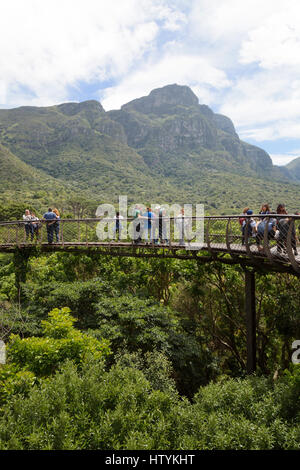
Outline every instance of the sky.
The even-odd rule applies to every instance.
[[[202,104],[209,105],[214,112],[221,113],[231,118],[241,139],[260,147],[269,152],[274,164],[283,165],[300,155],[300,1],[294,0],[148,0],[0,0],[0,108],[11,108],[25,105],[46,106],[72,101],[99,100],[105,110],[116,109],[130,100],[150,94],[150,90],[174,83],[190,86]]]

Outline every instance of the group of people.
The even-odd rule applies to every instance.
[[[242,243],[244,245],[246,234],[248,238],[255,238],[256,243],[260,251],[263,250],[261,244],[264,239],[266,233],[269,240],[275,239],[277,243],[277,252],[279,253],[286,252],[287,238],[288,233],[292,219],[293,218],[289,217],[284,204],[278,204],[276,212],[271,210],[268,204],[263,204],[256,218],[250,217],[253,215],[253,211],[248,207],[244,208],[243,215],[239,218],[242,234]],[[297,236],[295,228],[293,226],[291,236],[291,244],[295,255],[298,256],[297,247]],[[280,217],[276,217],[275,214],[280,215]],[[298,211],[295,215],[299,215]]]
[[[257,216],[252,218],[253,212],[249,207],[245,207],[242,214],[239,219],[242,235],[242,244],[245,244],[245,239],[254,238],[259,250],[263,250],[261,245],[266,235],[269,240],[276,240],[278,253],[286,252],[287,239],[288,233],[292,219],[288,214],[283,204],[278,205],[276,212],[272,211],[268,204],[263,204]],[[133,226],[134,232],[132,237],[135,243],[140,243],[143,239],[146,243],[165,244],[169,244],[170,232],[170,228],[167,223],[166,210],[162,207],[158,206],[154,209],[147,207],[146,210],[137,204],[134,209],[133,216],[134,221]],[[41,219],[27,209],[23,217],[25,227],[26,241],[30,236],[31,241],[39,238],[39,231],[43,222],[46,223],[48,243],[53,243],[54,235],[57,243],[60,241],[60,214],[58,210],[49,208]],[[179,245],[185,245],[185,237],[189,232],[191,219],[185,216],[183,207],[175,219],[175,224],[179,237]],[[114,217],[113,230],[114,239],[119,241],[122,237],[123,221],[124,217],[118,211]],[[297,234],[293,225],[291,236],[291,244],[295,255],[298,256],[297,247]]]
[[[60,242],[59,230],[60,232],[60,214],[58,209],[49,208],[47,212],[43,216],[41,221],[32,211],[26,210],[23,216],[23,220],[25,221],[25,228],[26,240],[30,239],[32,242],[34,239],[34,237],[39,238],[39,231],[42,225],[42,219],[46,223],[48,243],[53,243],[54,235],[55,233],[56,242]]]
[[[147,207],[145,212],[139,205],[136,205],[133,212],[134,222],[133,226],[134,230],[133,237],[135,243],[140,243],[143,238],[146,243],[165,244],[169,244],[169,228],[166,220],[166,210],[162,207],[158,206],[154,209]],[[184,208],[182,208],[175,220],[176,225],[179,235],[179,244],[184,245],[184,238],[191,220],[185,217]],[[121,239],[122,223],[123,216],[118,211],[114,219],[114,239],[118,240]]]

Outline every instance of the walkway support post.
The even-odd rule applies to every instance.
[[[255,274],[254,270],[245,269],[245,302],[246,324],[247,350],[247,373],[250,374],[254,373],[256,369],[256,317],[255,294]]]

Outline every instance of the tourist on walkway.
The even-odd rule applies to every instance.
[[[164,208],[160,207],[159,209],[158,216],[159,240],[161,244],[164,243],[168,243],[167,232],[167,228],[166,211]]]
[[[294,219],[287,217],[279,217],[277,223],[277,230],[278,230],[276,238],[277,240],[277,253],[287,253],[287,238],[291,222],[292,224]],[[293,226],[291,236],[291,245],[296,257],[298,255],[297,248],[297,239],[295,229]],[[283,204],[279,204],[277,208],[277,214],[288,215],[288,214]]]
[[[139,219],[141,218],[141,211],[139,206],[137,205],[136,204],[133,214],[134,219],[133,228],[134,232],[133,235],[134,243],[140,243],[141,241],[141,223]]]
[[[185,245],[184,237],[188,227],[188,220],[185,216],[184,212],[184,208],[183,207],[180,211],[179,215],[177,216],[175,221],[177,229],[179,233],[179,245]]]
[[[153,240],[153,222],[155,218],[155,214],[154,213],[149,206],[146,211],[142,216],[144,220],[144,238],[146,242],[152,242]]]
[[[123,227],[121,221],[121,220],[125,218],[118,212],[117,212],[115,217],[114,215],[114,218],[115,221],[113,231],[114,229],[114,239],[117,241],[121,239],[122,229]]]
[[[39,228],[41,227],[41,223],[38,217],[37,218],[33,212],[31,214],[32,218],[31,221],[32,219],[33,234],[36,238],[37,240],[39,237]]]
[[[256,224],[255,220],[251,217],[245,217],[247,216],[252,216],[253,213],[254,212],[247,207],[243,209],[243,215],[244,217],[240,217],[239,220],[241,226],[242,236],[242,244],[243,246],[245,242],[245,238],[246,228],[247,228],[248,239],[255,236],[256,234]]]
[[[55,214],[57,218],[53,225],[55,234],[56,236],[56,242],[58,243],[60,240],[59,234],[60,228],[60,214],[57,208],[56,208],[54,209],[53,210],[54,215]]]
[[[261,207],[260,212],[259,210],[259,214],[264,215],[270,214],[271,212],[271,208],[270,210],[269,204],[263,204]]]
[[[154,212],[154,216],[155,216],[152,222],[152,231],[153,239],[155,244],[158,244],[159,240],[159,216],[160,206],[156,206]]]
[[[57,218],[56,214],[53,212],[51,208],[49,208],[47,212],[43,215],[43,219],[47,220],[46,221],[47,233],[48,243],[51,244],[53,243],[53,239],[54,227],[55,222]]]
[[[33,241],[34,232],[34,228],[32,222],[32,216],[29,210],[27,209],[26,208],[25,213],[23,216],[23,220],[27,222],[24,224],[25,228],[26,238],[26,242],[28,239],[30,234],[31,241]]]
[[[257,226],[256,241],[259,250],[260,250],[264,249],[260,246],[260,243],[264,240],[264,236],[266,227],[267,224],[268,228],[267,227],[268,234],[268,240],[274,239],[275,237],[277,221],[274,217],[266,217],[261,221],[259,222]],[[268,214],[275,214],[273,211],[273,213],[269,211]]]

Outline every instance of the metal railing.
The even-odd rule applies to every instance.
[[[212,252],[221,252],[228,253],[234,257],[238,255],[258,259],[263,257],[268,259],[271,263],[290,263],[296,272],[300,272],[300,257],[298,253],[300,229],[300,215],[259,214],[257,215],[242,215],[191,217],[184,217],[183,220],[177,217],[167,217],[152,219],[148,226],[148,221],[147,217],[120,219],[118,228],[116,219],[101,218],[75,219],[62,219],[56,222],[42,220],[30,222],[26,221],[18,221],[0,222],[0,249],[6,247],[52,244],[59,247],[74,245],[96,246],[112,244],[122,246],[134,245],[139,246],[151,246],[155,248],[167,247],[171,249],[191,249],[191,245],[200,237],[201,241],[194,249]]]

